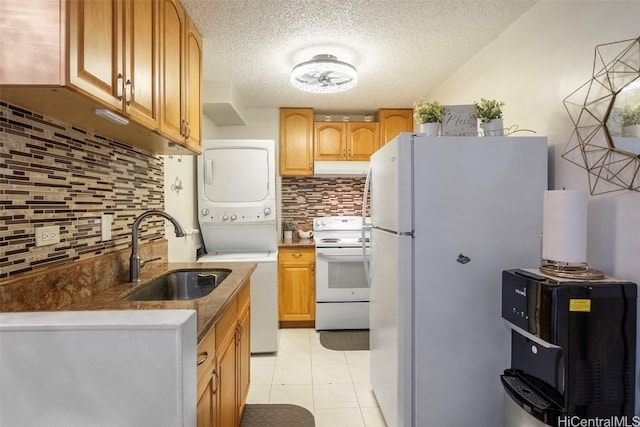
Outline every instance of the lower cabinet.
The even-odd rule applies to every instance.
[[[229,303],[214,325],[208,332],[198,345],[197,423],[197,427],[239,427],[250,383],[250,314],[249,281],[247,280],[241,287],[238,293]]]
[[[217,412],[217,392],[219,388],[219,379],[217,371],[217,363],[215,355],[215,328],[211,328],[199,343],[197,351],[197,427],[209,427],[217,424],[215,420]]]
[[[315,291],[315,248],[280,248],[278,257],[279,273],[279,315],[280,327],[315,327],[315,308],[316,304]]]

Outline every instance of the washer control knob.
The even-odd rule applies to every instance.
[[[201,215],[203,216],[207,216],[209,213],[209,209],[205,208],[204,207],[201,211]]]
[[[263,212],[265,215],[266,216],[270,215],[272,211],[271,212],[271,208],[267,207],[265,207],[263,211]]]
[[[230,219],[232,220],[230,221],[235,221],[237,219],[237,215],[235,214],[231,214]]]
[[[224,220],[222,221],[227,221],[229,220],[229,216],[228,214],[224,214],[222,218]]]

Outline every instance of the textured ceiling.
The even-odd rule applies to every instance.
[[[280,107],[311,107],[320,112],[372,112],[381,107],[411,107],[414,101],[424,96],[502,32],[532,6],[537,0],[478,0],[474,1],[442,0],[434,1],[350,0],[181,0],[183,5],[202,36],[204,45],[203,72],[205,81],[231,82],[238,92],[245,108]],[[355,89],[339,94],[308,94],[291,87],[288,74],[295,64],[308,60],[316,54],[331,54],[355,66],[359,73],[359,82]]]

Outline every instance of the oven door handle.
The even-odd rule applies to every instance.
[[[354,249],[336,249],[327,251],[317,250],[316,257],[325,260],[329,261],[352,262],[362,262],[363,255],[360,249]]]

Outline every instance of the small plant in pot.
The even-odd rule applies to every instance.
[[[487,99],[481,98],[479,102],[474,102],[476,109],[476,115],[478,119],[480,119],[482,128],[485,136],[503,136],[504,134],[503,115],[502,108],[505,104],[504,102],[493,99]]]
[[[633,106],[629,105],[624,105],[622,112],[622,132],[623,136],[630,137],[640,137],[640,105]]]
[[[439,132],[440,124],[442,122],[444,114],[444,107],[436,101],[430,102],[423,99],[414,103],[414,118],[417,123],[421,125],[421,132],[425,133],[429,136],[438,136]]]
[[[634,106],[628,105],[624,105],[622,113],[622,125],[625,126],[640,125],[640,105]]]
[[[289,221],[283,221],[282,225],[283,229],[284,237],[285,240],[290,240],[292,239],[292,235],[295,228],[293,222]]]

